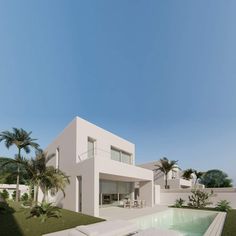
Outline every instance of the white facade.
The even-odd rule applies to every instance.
[[[193,181],[191,180],[187,180],[182,178],[182,173],[179,168],[176,167],[171,171],[168,173],[167,180],[167,185],[168,185],[170,189],[188,188],[192,187],[193,183]],[[154,184],[159,185],[160,185],[163,190],[165,187],[165,175],[160,171],[154,171],[159,167],[155,166],[158,162],[159,161],[155,161],[153,162],[146,163],[139,165],[139,166],[153,171],[154,175]]]
[[[78,117],[76,117],[52,143],[45,150],[48,154],[55,153],[56,157],[50,161],[49,165],[53,165],[66,173],[70,178],[70,183],[65,190],[66,196],[64,199],[62,194],[58,194],[54,200],[61,207],[75,211],[80,211],[89,215],[99,216],[99,209],[103,204],[118,203],[123,199],[127,198],[134,199],[134,186],[138,181],[140,187],[139,194],[139,198],[146,201],[146,206],[153,206],[153,172],[143,168],[135,166],[135,146],[131,143]]]

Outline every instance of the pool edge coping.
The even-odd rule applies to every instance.
[[[226,217],[227,213],[225,212],[219,212],[216,216],[212,223],[210,225],[207,230],[204,234],[204,236],[221,236],[223,229],[224,224]]]

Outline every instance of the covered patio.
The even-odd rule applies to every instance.
[[[131,203],[136,204],[138,207],[138,202],[142,203],[142,207],[146,207],[146,205],[151,206],[152,204],[152,200],[150,197],[150,193],[152,193],[152,182],[148,181],[138,178],[124,176],[120,176],[111,174],[99,173],[99,207],[109,207],[113,206],[120,207],[125,207],[129,202],[131,208]],[[135,190],[135,186],[139,186],[139,188]],[[141,203],[140,206],[141,208]]]

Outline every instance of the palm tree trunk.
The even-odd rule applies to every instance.
[[[168,174],[165,174],[165,189],[167,189],[168,184],[167,180]]]
[[[29,199],[30,201],[32,199],[32,195],[31,197],[32,193],[32,183],[29,183]]]
[[[41,201],[45,202],[48,202],[48,190],[46,187],[43,191],[44,196],[43,194],[43,200]]]
[[[37,205],[38,203],[38,196],[39,186],[37,183],[34,187],[34,204]]]
[[[17,174],[16,189],[16,202],[20,201],[19,200],[19,181],[20,175],[19,174],[20,170],[19,169],[19,165],[17,165]]]
[[[16,202],[20,201],[19,200],[19,189],[20,175],[20,168],[18,163],[17,168],[17,173],[16,188]],[[21,154],[21,150],[19,147],[18,152],[18,157],[19,159]]]

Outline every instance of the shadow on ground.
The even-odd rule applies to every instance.
[[[0,212],[0,235],[3,236],[23,236],[23,234],[16,221],[14,217],[15,210],[12,207],[8,206],[9,207],[4,207],[4,210],[2,207],[2,210]]]

